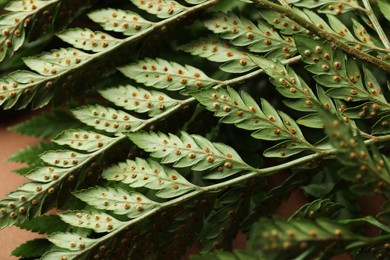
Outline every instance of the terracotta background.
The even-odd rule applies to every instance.
[[[6,194],[14,190],[18,186],[27,180],[23,177],[12,172],[12,171],[21,167],[21,164],[8,162],[4,161],[10,156],[26,146],[36,143],[38,139],[13,133],[7,130],[8,127],[14,124],[29,117],[19,113],[12,112],[8,113],[0,112],[0,142],[1,146],[0,151],[0,181],[1,185],[0,194],[0,199],[5,199]],[[14,248],[26,241],[36,237],[37,235],[27,231],[14,227],[0,230],[0,259],[3,260],[18,259],[15,257],[11,257],[10,254]]]

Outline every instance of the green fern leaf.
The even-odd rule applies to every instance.
[[[252,60],[252,55],[242,51],[222,41],[217,38],[210,37],[208,38],[202,38],[196,41],[183,45],[179,49],[201,57],[206,58],[211,61],[223,63],[220,67],[220,69],[226,72],[233,73],[241,73],[249,71],[257,67]]]
[[[286,140],[291,140],[288,146],[284,143],[269,149],[265,152],[264,156],[284,157],[293,155],[306,149],[316,151],[316,148],[306,141],[299,127],[291,117],[281,111],[277,111],[265,99],[261,100],[262,108],[259,107],[249,94],[244,92],[240,95],[233,89],[228,87],[227,89],[206,90],[192,95],[202,104],[209,110],[215,112],[215,116],[222,117],[221,122],[226,123],[235,124],[237,127],[249,130],[257,130],[251,136],[258,139],[275,141]]]
[[[140,193],[131,191],[132,192],[128,192],[122,189],[116,188],[112,188],[94,187],[87,190],[85,190],[75,193],[74,195],[81,200],[99,209],[109,210],[119,215],[125,215],[130,218],[136,218],[159,206],[159,204],[149,199]]]
[[[219,34],[221,38],[229,40],[231,44],[238,46],[248,46],[250,51],[255,53],[274,52],[270,55],[273,57],[283,57],[288,58],[292,56],[296,50],[295,45],[292,39],[287,40],[282,38],[271,26],[259,20],[257,26],[247,19],[243,17],[239,17],[231,13],[226,14],[224,13],[213,13],[211,19],[204,20],[204,25],[215,33]]]
[[[156,0],[146,0],[142,1],[137,1],[131,2],[139,8],[147,12],[155,15],[160,18],[166,18],[171,17],[187,9],[186,7],[182,5],[175,1],[169,0],[160,1]]]
[[[94,211],[72,211],[68,212],[59,214],[59,215],[63,221],[73,226],[78,227],[90,229],[98,233],[104,233],[111,232],[122,227],[124,223],[105,213]]]
[[[25,164],[33,165],[37,163],[37,160],[41,154],[48,150],[54,149],[57,148],[55,145],[43,142],[41,142],[37,145],[31,146],[26,147],[25,149],[21,150],[7,159],[7,161],[14,162],[27,163]]]
[[[62,40],[70,44],[76,48],[88,51],[100,52],[113,47],[121,42],[121,40],[115,38],[106,33],[96,31],[96,32],[92,31],[88,29],[73,28],[62,32],[56,35]]]
[[[114,141],[114,139],[104,135],[89,131],[79,130],[76,129],[72,130],[68,130],[63,132],[59,135],[53,139],[53,142],[61,145],[67,145],[70,147],[81,151],[92,152],[105,148],[109,144]]]
[[[25,108],[33,99],[37,88],[30,89],[32,83],[37,82],[42,82],[44,78],[38,74],[27,71],[15,71],[4,77],[0,79],[1,88],[0,91],[0,104],[4,109],[8,109],[12,107],[19,109]],[[47,104],[48,100],[43,96],[49,96],[49,100],[53,94],[53,89],[47,88],[42,90],[41,94],[42,100],[38,101],[34,101],[38,107]]]
[[[52,167],[44,166],[46,167],[42,167],[35,169],[25,176],[31,180],[33,180],[39,182],[50,182],[54,180],[57,180],[62,177],[66,175],[67,170],[62,168],[56,167]]]
[[[38,15],[43,10],[52,6],[58,5],[60,1],[56,0],[51,0],[47,1],[36,1],[32,2],[20,1],[12,1],[3,9],[10,12],[4,14],[0,17],[0,21],[1,25],[0,29],[2,33],[0,39],[0,45],[2,49],[0,53],[0,61],[2,61],[6,56],[8,54],[12,55],[14,51],[16,51],[22,46],[24,42],[26,37],[26,33],[25,28],[28,25],[31,18],[35,18],[36,20],[43,19],[42,15]]]
[[[303,36],[296,36],[296,41],[300,43],[298,49],[302,56],[305,63],[309,64],[306,68],[312,73],[317,74],[314,78],[319,84],[332,89],[327,92],[330,96],[337,98],[342,98],[350,102],[370,99],[377,103],[387,105],[382,93],[382,91],[371,91],[371,89],[380,86],[373,86],[376,81],[374,81],[372,73],[368,72],[366,87],[362,81],[361,73],[355,61],[349,59],[345,62],[345,57],[341,50],[337,49],[334,52],[328,44]],[[365,69],[365,73],[369,70]]]
[[[31,258],[35,259],[41,257],[46,251],[50,250],[50,249],[52,245],[47,239],[37,238],[39,239],[30,240],[14,249],[11,254],[14,256],[20,257],[23,259],[27,258]]]
[[[166,89],[172,91],[180,90],[186,87],[194,88],[196,89],[202,87],[210,87],[217,84],[218,81],[210,78],[203,72],[191,66],[187,65],[183,66],[177,63],[168,61],[161,59],[155,59],[147,58],[143,60],[120,68],[119,69],[125,76],[145,85],[148,86],[160,89]]]
[[[155,91],[149,91],[142,88],[138,88],[130,85],[115,87],[99,91],[100,94],[106,99],[112,102],[116,105],[124,108],[127,110],[134,111],[139,113],[143,113],[148,112],[148,116],[155,116],[173,108],[180,104],[180,100],[174,99],[165,94],[161,92]]]
[[[306,30],[283,14],[270,10],[261,10],[263,11],[257,13],[271,25],[275,28],[279,30],[281,34],[288,35],[292,35],[298,33],[304,32]],[[293,8],[294,11],[305,17],[304,13],[299,9],[295,8]],[[287,41],[288,38],[284,39]],[[296,50],[295,46],[294,47]]]
[[[59,248],[68,249],[66,250],[75,251],[80,251],[84,249],[86,247],[90,247],[96,243],[96,239],[91,239],[72,233],[58,233],[48,236],[48,240],[52,243]]]
[[[49,165],[58,166],[62,168],[70,168],[75,166],[80,163],[81,163],[86,160],[90,157],[90,155],[81,153],[75,152],[71,150],[57,150],[55,151],[48,151],[41,155],[41,159]]]
[[[195,171],[202,171],[215,168],[222,165],[231,171],[236,173],[242,170],[248,170],[250,168],[231,147],[228,146],[221,143],[212,143],[202,136],[196,135],[190,135],[185,132],[181,132],[181,137],[172,134],[166,135],[162,133],[146,132],[137,132],[126,135],[138,146],[148,152],[151,152],[151,156],[157,158],[162,158],[161,163],[167,164],[170,163],[174,163],[174,167],[190,167]]]
[[[106,9],[102,9],[93,11],[88,14],[88,17],[93,21],[100,24],[105,30],[110,31],[118,32],[122,33],[127,36],[131,36],[137,34],[141,31],[146,29],[152,26],[152,22],[146,20],[136,13],[126,10],[108,8]]]
[[[112,181],[119,181],[126,184],[134,188],[144,187],[155,190],[158,190],[156,196],[163,198],[170,198],[179,196],[196,189],[196,186],[190,183],[176,171],[167,167],[163,166],[152,160],[145,160],[138,158],[134,160],[127,160],[127,161],[105,169],[102,175],[105,179]]]
[[[76,109],[72,111],[75,117],[82,122],[95,128],[101,130],[111,133],[120,133],[129,131],[133,131],[143,124],[143,120],[137,118],[125,112],[111,108],[98,105],[93,106],[87,106]]]
[[[77,128],[82,126],[82,124],[73,118],[69,112],[64,111],[60,109],[55,109],[51,112],[45,113],[41,115],[33,117],[30,119],[18,124],[11,127],[10,130],[14,131],[21,134],[29,135],[44,138],[53,137],[61,132],[66,129]]]
[[[44,76],[48,76],[60,74],[76,67],[86,62],[92,58],[92,56],[88,54],[72,48],[55,50],[50,52],[41,54],[37,56],[33,57],[25,58],[24,63],[31,69],[35,71]]]
[[[19,227],[23,229],[43,234],[45,233],[48,234],[59,232],[65,232],[69,226],[61,220],[59,216],[57,215],[43,215],[22,223]]]

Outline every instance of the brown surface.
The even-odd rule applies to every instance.
[[[1,149],[0,150],[0,180],[1,184],[0,195],[0,199],[5,199],[6,194],[16,189],[16,187],[25,182],[27,179],[12,172],[13,170],[21,167],[23,165],[4,161],[11,155],[28,145],[36,143],[37,139],[21,135],[7,131],[7,127],[11,125],[13,122],[11,123],[6,123],[0,124]],[[36,237],[36,235],[30,232],[14,227],[0,230],[0,259],[3,260],[18,259],[15,257],[11,257],[10,254],[14,248],[26,241]]]

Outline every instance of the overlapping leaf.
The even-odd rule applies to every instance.
[[[252,136],[258,139],[274,141],[284,141],[265,151],[264,155],[271,157],[287,157],[306,150],[311,151],[318,151],[315,147],[306,141],[299,127],[291,117],[284,113],[275,109],[264,99],[261,100],[261,109],[249,94],[242,92],[241,95],[233,89],[228,87],[227,89],[206,90],[198,93],[193,94],[195,98],[209,110],[215,112],[215,116],[222,117],[221,121],[224,123],[235,124],[237,127],[249,130],[255,130]]]
[[[180,90],[186,87],[198,89],[199,88],[210,87],[217,84],[219,81],[209,78],[203,71],[188,65],[183,66],[177,63],[157,58],[157,59],[146,58],[146,59],[137,62],[120,68],[119,69],[124,75],[132,79],[147,86],[174,91]]]
[[[144,187],[155,190],[158,190],[156,196],[163,198],[167,198],[176,197],[196,189],[194,185],[189,182],[176,171],[170,168],[161,165],[155,161],[151,160],[145,160],[137,157],[135,160],[128,160],[126,161],[105,169],[102,175],[105,179],[113,181],[119,181],[126,184],[134,188]]]

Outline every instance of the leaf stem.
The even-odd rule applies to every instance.
[[[256,3],[261,7],[283,13],[288,17],[311,32],[315,34],[321,38],[326,40],[331,43],[332,46],[338,47],[342,50],[348,54],[357,58],[361,60],[372,64],[378,68],[387,72],[390,73],[390,64],[380,59],[374,57],[350,46],[338,39],[331,33],[319,28],[314,24],[309,21],[305,18],[299,15],[293,10],[266,0],[257,0]]]
[[[379,37],[384,45],[386,49],[390,49],[390,43],[379,22],[373,11],[370,3],[369,0],[362,0],[364,6],[367,11],[366,13],[375,29]]]

